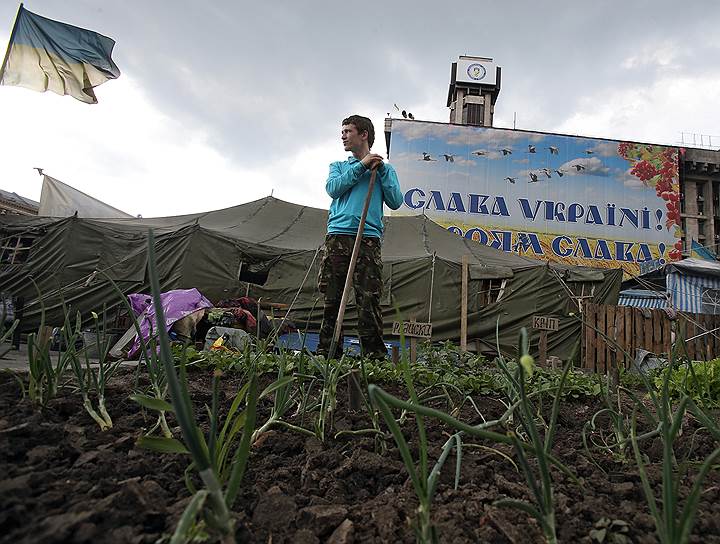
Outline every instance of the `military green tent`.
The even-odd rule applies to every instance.
[[[162,290],[195,287],[211,300],[244,295],[292,305],[291,318],[303,328],[307,322],[311,330],[319,329],[322,301],[315,285],[325,231],[328,211],[294,204],[270,197],[218,211],[171,217],[144,219],[95,219],[4,216],[0,221],[3,238],[0,275],[0,290],[25,298],[24,331],[38,327],[41,306],[29,277],[33,277],[42,294],[49,324],[60,324],[62,316],[62,300],[85,315],[106,305],[110,308],[120,304],[105,275],[117,282],[125,293],[148,291],[147,262],[147,232],[154,229]],[[432,322],[432,340],[459,339],[462,256],[469,257],[468,338],[480,340],[489,350],[495,347],[498,321],[500,348],[512,354],[520,327],[531,325],[532,315],[558,316],[561,330],[549,334],[549,354],[568,356],[580,338],[577,301],[581,298],[597,303],[616,303],[623,271],[555,265],[506,253],[457,236],[423,216],[387,218],[383,252],[385,289],[383,299],[385,334],[389,335],[398,309],[403,318]],[[351,334],[357,322],[352,297],[346,316],[347,329]]]

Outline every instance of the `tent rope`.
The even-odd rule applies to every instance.
[[[264,244],[281,236],[290,230],[300,219],[303,215],[307,207],[303,206],[293,220],[283,229],[279,232],[268,238],[260,241],[259,243]]]
[[[428,323],[432,323],[432,312],[433,292],[435,272],[436,256],[436,252],[433,252],[432,256],[431,279],[429,297],[428,319]]]
[[[561,286],[566,292],[571,300],[577,305],[578,311],[582,313],[581,303],[576,299],[577,297],[572,291],[564,280],[556,270],[548,263],[548,267],[555,276]]]
[[[291,311],[299,296],[303,289],[311,270],[312,270],[316,259],[319,252],[322,246],[318,246],[311,262],[302,281],[300,286],[296,292],[294,297],[285,314],[279,326],[273,328],[275,329],[272,336],[271,335],[270,340],[274,342],[279,336],[279,332],[282,328],[288,318]]]

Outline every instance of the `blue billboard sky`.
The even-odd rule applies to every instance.
[[[673,243],[677,234],[673,227],[668,228],[665,203],[651,186],[645,186],[641,180],[630,172],[633,164],[618,153],[618,141],[573,136],[401,120],[393,120],[390,154],[390,161],[397,169],[406,202],[398,212],[402,214],[423,213],[441,223],[453,222],[552,234],[635,241]],[[497,213],[476,213],[480,200]]]

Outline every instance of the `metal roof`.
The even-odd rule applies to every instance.
[[[0,189],[0,198],[33,209],[39,209],[39,203],[31,199],[21,196],[14,192],[10,192]]]

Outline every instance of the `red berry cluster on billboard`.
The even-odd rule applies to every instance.
[[[682,234],[680,227],[681,223],[678,166],[678,149],[672,148],[627,142],[623,142],[618,145],[618,154],[631,163],[630,174],[638,178],[645,186],[654,187],[657,196],[665,202],[666,212],[666,228],[675,227],[675,236],[679,238]],[[681,258],[682,243],[679,239],[668,253],[668,257],[672,260],[677,260]]]

